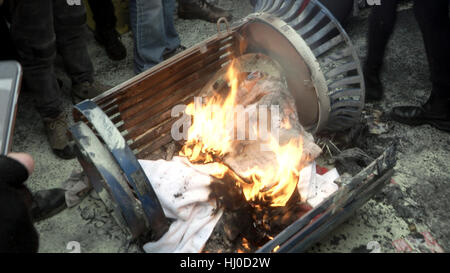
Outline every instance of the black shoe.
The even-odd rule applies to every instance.
[[[366,92],[365,95],[365,102],[379,101],[383,98],[383,94],[384,92],[382,84],[379,77],[379,73],[377,69],[372,69],[370,68],[366,65],[364,68],[364,76]]]
[[[221,17],[225,17],[229,21],[231,21],[232,17],[231,13],[220,8],[212,5],[204,0],[190,0],[188,1],[179,1],[178,10],[178,14],[179,18],[186,19],[197,19],[204,20],[209,22],[216,23]]]
[[[120,36],[115,29],[109,29],[111,30],[101,31],[96,31],[95,34],[95,38],[99,44],[103,46],[104,47],[109,58],[116,61],[122,60],[126,57],[127,53],[125,47],[120,40]]]
[[[450,102],[445,99],[444,100],[432,102],[430,100],[422,106],[406,106],[394,107],[391,114],[392,119],[398,122],[413,126],[417,126],[425,124],[428,124],[438,129],[443,131],[450,132],[450,117],[449,112]]]
[[[171,51],[166,53],[163,55],[163,59],[166,60],[172,57],[177,54],[182,52],[182,51],[186,50],[186,47],[181,45],[179,46],[175,49]]]
[[[33,201],[30,212],[33,223],[34,222],[43,221],[41,220],[47,219],[57,214],[63,210],[67,207],[65,199],[65,189],[51,189],[49,190],[44,190],[36,192],[33,196]]]

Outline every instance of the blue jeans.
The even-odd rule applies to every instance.
[[[134,56],[135,72],[140,73],[150,68],[163,61],[163,55],[176,49],[180,44],[180,40],[177,32],[174,26],[174,20],[175,0],[130,0],[129,11],[130,9],[130,20],[134,38]]]

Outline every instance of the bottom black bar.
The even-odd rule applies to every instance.
[[[5,268],[10,264],[16,271],[25,267],[41,268],[46,271],[65,272],[69,267],[71,272],[168,272],[300,272],[308,270],[318,270],[318,272],[338,272],[339,270],[363,272],[367,271],[380,272],[386,271],[386,265],[391,270],[399,269],[403,272],[407,272],[411,269],[428,264],[439,268],[439,264],[446,266],[448,259],[448,254],[439,254],[435,255],[429,254],[418,255],[398,254],[311,254],[114,254],[108,255],[88,254],[62,254],[58,255],[45,254],[41,255],[3,255],[2,263]]]

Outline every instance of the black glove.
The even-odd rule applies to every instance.
[[[6,156],[0,155],[0,183],[5,183],[13,187],[18,188],[23,187],[23,183],[27,180],[29,175],[27,170],[23,164],[13,159]]]
[[[24,183],[27,179],[29,175],[27,170],[24,165],[14,159],[4,156],[0,156],[0,253],[7,252],[37,252],[38,248],[38,235],[32,223],[30,215],[30,209],[32,198],[31,194]]]

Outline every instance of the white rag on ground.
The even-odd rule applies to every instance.
[[[208,170],[208,165],[203,165],[204,172],[193,168],[186,158],[175,157],[170,161],[161,160],[155,161],[140,160],[139,161],[157,196],[167,217],[175,220],[171,225],[168,231],[157,242],[150,242],[144,245],[145,252],[150,253],[197,253],[201,251],[211,234],[218,221],[222,215],[222,210],[216,211],[215,203],[209,200],[209,196],[211,191],[209,186],[212,181],[211,177],[206,173]]]

